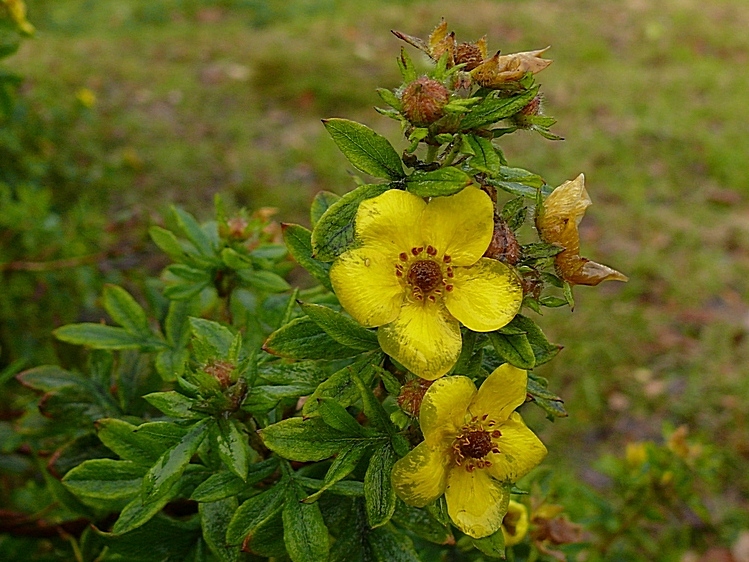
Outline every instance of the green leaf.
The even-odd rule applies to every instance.
[[[256,290],[261,292],[272,293],[278,293],[286,291],[290,289],[290,285],[280,276],[270,271],[244,269],[237,272],[240,279],[245,283]]]
[[[140,491],[142,479],[146,471],[145,467],[130,461],[107,459],[94,459],[85,461],[68,472],[62,480],[66,488],[74,494],[84,500],[129,500]]]
[[[264,461],[250,465],[246,482],[241,479],[229,471],[224,471],[214,474],[197,486],[193,492],[190,499],[200,502],[205,502],[216,501],[238,494],[247,487],[251,486],[271,476],[278,469],[278,459],[273,457]]]
[[[159,426],[172,425],[173,435],[163,434],[159,436],[148,432],[149,427],[155,424],[144,424],[138,427],[118,418],[106,418],[96,421],[96,427],[98,436],[102,443],[122,458],[143,466],[149,467],[169,448],[174,446],[184,435],[184,430],[175,425],[164,422],[156,422]]]
[[[474,106],[471,110],[463,119],[460,124],[460,130],[467,130],[488,126],[513,115],[525,107],[536,95],[539,87],[535,87],[521,94],[509,97],[496,97],[496,95],[490,95]]]
[[[414,171],[406,180],[406,189],[418,196],[427,197],[453,195],[472,183],[472,177],[456,167],[447,167],[431,171]]]
[[[216,322],[200,318],[191,317],[189,320],[193,336],[198,341],[204,346],[210,348],[212,356],[217,356],[223,358],[227,357],[231,348],[235,338],[235,334],[226,327]],[[209,356],[200,360],[205,360],[213,358]]]
[[[320,219],[327,210],[336,202],[340,199],[340,196],[334,193],[327,191],[320,191],[315,196],[310,208],[310,222],[313,227]]]
[[[236,496],[222,500],[199,504],[199,512],[203,537],[211,551],[222,562],[236,562],[240,556],[239,545],[228,546],[226,539],[226,530],[232,518],[238,507]]]
[[[236,511],[227,529],[226,538],[228,544],[233,545],[240,544],[256,531],[258,527],[280,512],[286,500],[286,490],[289,483],[282,481],[271,488],[246,500]]]
[[[383,432],[387,432],[391,436],[395,434],[396,429],[393,425],[387,413],[380,402],[375,397],[369,384],[365,384],[363,380],[357,375],[353,373],[352,377],[361,396],[364,413],[372,426]]]
[[[403,79],[404,83],[409,83],[417,79],[417,72],[411,59],[404,48],[402,46],[400,54],[397,60]]]
[[[346,409],[333,399],[329,398],[322,398],[317,411],[324,422],[331,427],[347,435],[364,437],[369,435],[367,432]]]
[[[319,505],[315,503],[310,504],[302,502],[306,494],[300,486],[294,484],[288,489],[286,502],[282,514],[284,533],[284,541],[288,554],[293,562],[318,562],[327,560],[329,552],[329,542],[328,530],[325,525]]]
[[[196,548],[201,542],[201,532],[199,524],[195,519],[179,520],[161,515],[158,515],[139,528],[132,527],[130,531],[125,534],[116,534],[97,532],[106,546],[106,560],[113,562],[198,562],[199,559],[195,556]],[[97,551],[97,556],[101,553]]]
[[[284,386],[272,385],[260,385],[252,387],[249,392],[242,405],[243,410],[254,413],[265,413],[276,407],[282,400],[291,399],[297,400],[299,397],[308,395],[315,390],[315,385],[301,384],[293,384]]]
[[[495,174],[499,172],[501,164],[501,160],[494,147],[490,139],[476,135],[471,134],[463,136],[465,140],[470,147],[474,156],[470,160],[470,166],[477,170],[491,174]]]
[[[22,372],[16,376],[17,380],[23,385],[38,391],[49,392],[66,387],[84,384],[85,379],[79,375],[67,371],[56,365],[45,365],[33,368]]]
[[[123,328],[115,327],[94,323],[79,323],[77,324],[69,324],[56,329],[53,333],[57,339],[72,344],[88,346],[97,349],[140,349],[144,351],[152,351],[166,348],[167,346],[164,342],[154,339],[145,339],[141,336],[134,335]]]
[[[345,367],[333,374],[325,381],[320,384],[306,402],[303,408],[304,417],[314,416],[319,405],[319,399],[327,397],[333,399],[345,408],[357,401],[360,397],[360,391],[352,375],[357,375],[365,385],[371,384],[377,372],[376,367],[381,364],[384,357],[382,353],[376,352],[375,353],[363,355],[352,364]]]
[[[213,261],[218,261],[211,239],[201,227],[192,215],[177,207],[171,207],[172,213],[176,222],[183,234],[195,247],[204,257],[213,258]]]
[[[131,334],[145,338],[152,336],[145,311],[129,293],[118,285],[105,285],[103,292],[103,305],[107,312],[115,322],[127,330]]]
[[[329,468],[325,476],[322,487],[315,493],[303,500],[308,503],[317,500],[322,493],[331,488],[354,471],[361,460],[369,450],[371,444],[367,443],[358,443],[350,445],[338,453]]]
[[[379,96],[382,100],[393,108],[399,111],[401,110],[402,106],[401,102],[397,95],[392,91],[388,89],[382,88],[377,88],[376,91]]]
[[[419,537],[435,544],[445,544],[449,543],[453,536],[448,527],[444,525],[426,509],[422,509],[410,506],[401,501],[398,501],[392,519],[397,525],[409,531]]]
[[[165,452],[149,470],[143,480],[143,495],[148,503],[152,503],[166,496],[173,485],[179,480],[189,463],[191,458],[196,452],[208,430],[208,420],[201,420],[195,424],[179,443]]]
[[[421,562],[410,538],[403,534],[396,531],[391,525],[374,529],[368,535],[367,539],[377,562]]]
[[[183,262],[186,256],[186,253],[176,236],[170,231],[158,226],[153,226],[149,228],[149,234],[154,243],[163,251],[175,262]]]
[[[344,119],[334,118],[322,120],[324,125],[339,148],[356,169],[376,177],[393,180],[397,180],[404,177],[401,160],[399,156],[388,140],[365,125]]]
[[[549,361],[558,354],[562,347],[556,344],[550,343],[541,329],[533,320],[519,313],[508,326],[512,325],[514,327],[525,332],[535,357],[535,366],[543,364]]]
[[[299,302],[300,306],[307,315],[334,340],[347,347],[364,351],[368,351],[380,348],[376,332],[365,328],[351,318],[322,305]]]
[[[489,536],[479,539],[473,539],[472,542],[475,547],[488,557],[493,558],[505,559],[505,543],[503,530],[501,529]]]
[[[332,261],[346,250],[354,241],[354,222],[360,203],[365,200],[378,196],[391,188],[390,184],[376,184],[362,185],[344,195],[325,212],[313,229],[311,241],[314,258],[325,262]]]
[[[217,440],[219,456],[228,469],[242,479],[246,479],[249,467],[251,454],[249,448],[247,437],[240,430],[237,426],[236,420],[229,420],[218,418],[216,439]]]
[[[534,367],[536,363],[534,353],[526,334],[510,335],[497,332],[493,332],[488,334],[491,343],[499,356],[507,362],[521,369],[530,369]]]
[[[530,373],[528,378],[527,387],[527,394],[530,395],[534,402],[546,412],[548,419],[552,420],[558,417],[567,417],[568,413],[564,407],[564,402],[560,397],[547,389],[548,382],[543,378]]]
[[[266,427],[258,432],[267,447],[282,457],[291,460],[306,462],[323,460],[333,456],[351,445],[366,441],[377,442],[383,438],[368,438],[346,434],[327,425],[321,418],[316,417],[311,419],[290,418]]]
[[[371,458],[364,480],[364,489],[367,517],[370,527],[374,528],[379,527],[387,523],[393,515],[396,504],[396,494],[391,482],[391,476],[392,468],[396,460],[396,454],[389,443],[376,449]]]
[[[309,317],[295,319],[271,334],[264,344],[263,349],[269,353],[283,357],[294,359],[337,359],[349,357],[359,354],[361,350],[352,348],[338,343],[332,338]]]
[[[564,247],[552,244],[541,242],[527,244],[522,246],[522,253],[523,259],[540,259],[553,257],[565,250]]]
[[[116,534],[124,534],[130,532],[146,523],[162,510],[171,499],[170,495],[166,495],[156,501],[144,502],[143,497],[139,494],[128,503],[123,509],[113,527],[112,532]]]
[[[168,391],[166,392],[157,392],[144,395],[143,398],[150,404],[168,416],[175,418],[190,419],[195,419],[203,417],[200,413],[193,411],[195,400],[187,397],[175,391]]]
[[[312,257],[311,231],[299,225],[293,224],[282,224],[283,237],[289,252],[299,265],[305,269],[319,282],[328,290],[332,291],[332,286],[329,276],[330,263],[320,261]]]

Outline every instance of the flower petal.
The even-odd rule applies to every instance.
[[[503,422],[508,419],[515,409],[525,402],[527,394],[527,372],[505,363],[493,371],[482,384],[469,407],[471,415],[480,418],[485,415],[496,422]]]
[[[499,480],[514,482],[526,474],[541,462],[547,453],[547,449],[534,433],[527,427],[519,413],[513,412],[508,420],[498,426],[502,434],[497,442],[500,453],[489,453],[486,458],[493,464],[485,469],[491,473],[493,477]]]
[[[417,507],[423,507],[431,503],[444,493],[447,479],[446,463],[450,460],[446,452],[438,448],[431,448],[423,441],[404,457],[395,463],[391,475],[391,480],[396,493],[405,503]]]
[[[483,332],[494,331],[504,326],[511,321],[518,312],[522,304],[523,290],[519,278],[511,268],[501,262],[487,258],[481,258],[472,267],[454,267],[453,290],[445,293],[445,304],[451,314],[472,331]]]
[[[378,340],[384,352],[391,356],[412,372],[424,379],[433,380],[445,374],[456,363],[460,353],[462,344],[459,324],[440,303],[416,303],[406,299],[396,320],[378,329]]]
[[[366,246],[374,247],[387,255],[408,252],[411,248],[423,246],[423,242],[416,227],[423,211],[427,205],[423,199],[411,193],[395,189],[391,189],[376,197],[366,200],[361,203],[357,212],[355,223],[355,235]]]
[[[470,378],[463,376],[448,376],[435,381],[425,393],[421,404],[419,418],[421,429],[427,443],[434,446],[447,442],[447,447],[451,446],[454,439],[464,424],[469,405],[476,394],[476,387]]]
[[[493,232],[493,205],[488,195],[476,187],[469,186],[453,196],[436,197],[431,200],[422,214],[420,228],[424,240],[436,248],[439,256],[446,254],[450,256],[452,265],[465,266],[475,263],[485,252],[491,240]]]
[[[493,480],[488,472],[482,469],[477,469],[469,472],[459,466],[449,471],[445,493],[449,515],[451,519],[460,530],[474,538],[481,538],[492,534],[500,529],[502,521],[507,511],[510,497],[509,490],[502,484]]]
[[[392,259],[367,246],[345,252],[335,260],[330,271],[330,278],[335,292],[343,308],[361,324],[367,327],[376,327],[393,321],[399,314],[404,298],[404,289],[395,273],[395,266]]]

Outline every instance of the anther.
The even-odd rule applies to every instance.
[[[499,448],[495,447],[491,450],[492,453],[499,454],[500,452]]]
[[[397,268],[395,273],[397,277],[402,277],[403,275],[403,274],[402,270],[398,269]]]
[[[368,258],[365,258],[364,263],[366,267],[369,267],[371,262],[372,261]]]
[[[486,420],[488,416],[488,414],[484,414],[482,417],[482,421]]]
[[[432,294],[431,293],[428,297],[428,300],[433,303],[437,302],[436,301],[436,297]]]
[[[493,430],[491,434],[492,438],[496,439],[500,437],[501,437],[501,432],[498,430]]]
[[[451,256],[450,256],[446,254],[443,257],[443,261],[446,263],[450,263],[451,261]]]
[[[399,259],[404,262],[406,262],[408,259],[407,253],[403,252],[399,254]]]
[[[428,245],[426,249],[427,254],[433,256],[437,254],[437,250],[433,247],[434,246]]]
[[[449,292],[451,292],[453,289],[453,285],[446,285],[445,290]]]

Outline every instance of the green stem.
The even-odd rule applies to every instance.
[[[435,161],[437,153],[439,146],[435,145],[428,145],[428,148],[426,158],[426,163],[430,163]]]

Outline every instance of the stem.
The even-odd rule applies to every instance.
[[[436,157],[439,146],[435,145],[428,145],[428,148],[426,157],[425,162],[428,163],[434,162]]]

